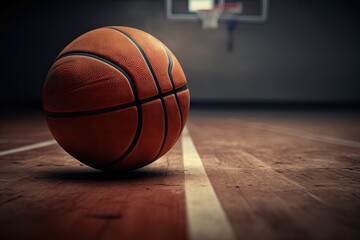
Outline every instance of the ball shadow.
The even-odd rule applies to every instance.
[[[94,181],[98,182],[105,181],[125,181],[142,180],[146,180],[160,178],[164,177],[165,173],[165,169],[159,168],[150,168],[152,169],[144,168],[127,172],[120,172],[116,173],[112,172],[105,172],[89,168],[63,168],[59,169],[52,169],[45,172],[41,172],[37,178],[49,179],[53,180],[86,181]]]

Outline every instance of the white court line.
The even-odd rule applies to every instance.
[[[349,140],[323,135],[313,133],[302,130],[291,128],[273,125],[264,123],[252,122],[246,122],[240,121],[242,122],[235,122],[238,123],[244,126],[253,128],[261,130],[264,130],[272,132],[306,139],[325,143],[329,143],[337,145],[356,148],[360,148],[360,142]]]
[[[55,144],[56,144],[56,140],[52,139],[54,140],[50,140],[37,143],[24,146],[12,149],[1,151],[0,152],[0,156],[2,156],[17,153],[30,150],[44,147],[49,146]]]
[[[188,229],[188,235],[189,239],[194,240],[204,239],[209,240],[232,240],[236,238],[230,223],[220,203],[208,178],[200,157],[197,151],[186,127],[185,128],[182,134],[183,159],[184,163],[185,177],[186,210]]]

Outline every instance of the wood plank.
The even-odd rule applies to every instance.
[[[360,149],[321,142],[245,126],[243,122],[250,121],[291,128],[357,141],[360,120],[337,116],[294,116],[284,113],[280,115],[252,113],[226,112],[193,114],[189,121],[190,134],[214,189],[238,239],[360,239],[360,233],[360,166]],[[110,175],[88,168],[68,155],[57,145],[0,157],[0,239],[155,239],[187,239],[186,230],[184,175],[181,146],[178,142],[172,151],[162,159],[140,170],[125,175]],[[0,146],[5,148],[21,146],[49,138],[44,120],[38,115],[21,118],[0,118]]]
[[[1,175],[0,199],[0,239],[114,239],[114,237],[124,239],[184,239],[186,234],[185,227],[185,198],[183,186],[184,181],[181,148],[178,143],[172,151],[153,164],[142,169],[127,174],[111,175],[91,169],[73,159],[58,146],[44,148],[1,157],[0,166]]]
[[[231,124],[223,117],[218,117],[204,119],[200,116],[191,118],[189,128],[209,176],[223,206],[234,226],[238,238],[269,239],[309,239],[331,239],[346,238],[355,239],[359,237],[359,218],[360,214],[358,201],[360,172],[348,168],[358,169],[360,156],[359,150],[306,140],[257,129],[247,128],[239,124]],[[317,181],[322,181],[321,187],[315,186]],[[323,186],[325,181],[330,187]]]
[[[49,131],[46,124],[43,114],[35,114],[15,115],[7,116],[0,116],[0,151],[14,148],[35,143],[52,139],[51,133]]]

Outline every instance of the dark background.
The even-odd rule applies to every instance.
[[[315,104],[319,103],[358,106],[360,101],[360,3],[355,0],[270,0],[268,21],[264,23],[243,23],[238,26],[235,35],[235,50],[230,54],[226,49],[226,28],[223,23],[218,30],[203,31],[199,22],[179,22],[166,20],[164,0],[134,0],[130,1],[12,1],[1,6],[1,75],[0,100],[3,105],[20,104],[31,104],[40,106],[43,82],[53,60],[62,49],[76,37],[94,28],[111,25],[125,25],[141,29],[150,33],[165,43],[179,59],[187,76],[193,103],[221,102],[244,103],[300,103]]]

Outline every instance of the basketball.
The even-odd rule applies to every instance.
[[[146,32],[133,28],[120,26],[95,29],[80,36],[70,43],[58,56],[48,72],[43,89],[43,105],[48,126],[52,134],[61,147],[72,156],[88,166],[105,171],[123,171],[136,169],[151,163],[169,151],[179,138],[188,116],[190,97],[185,75],[179,62],[170,50],[156,38]]]

